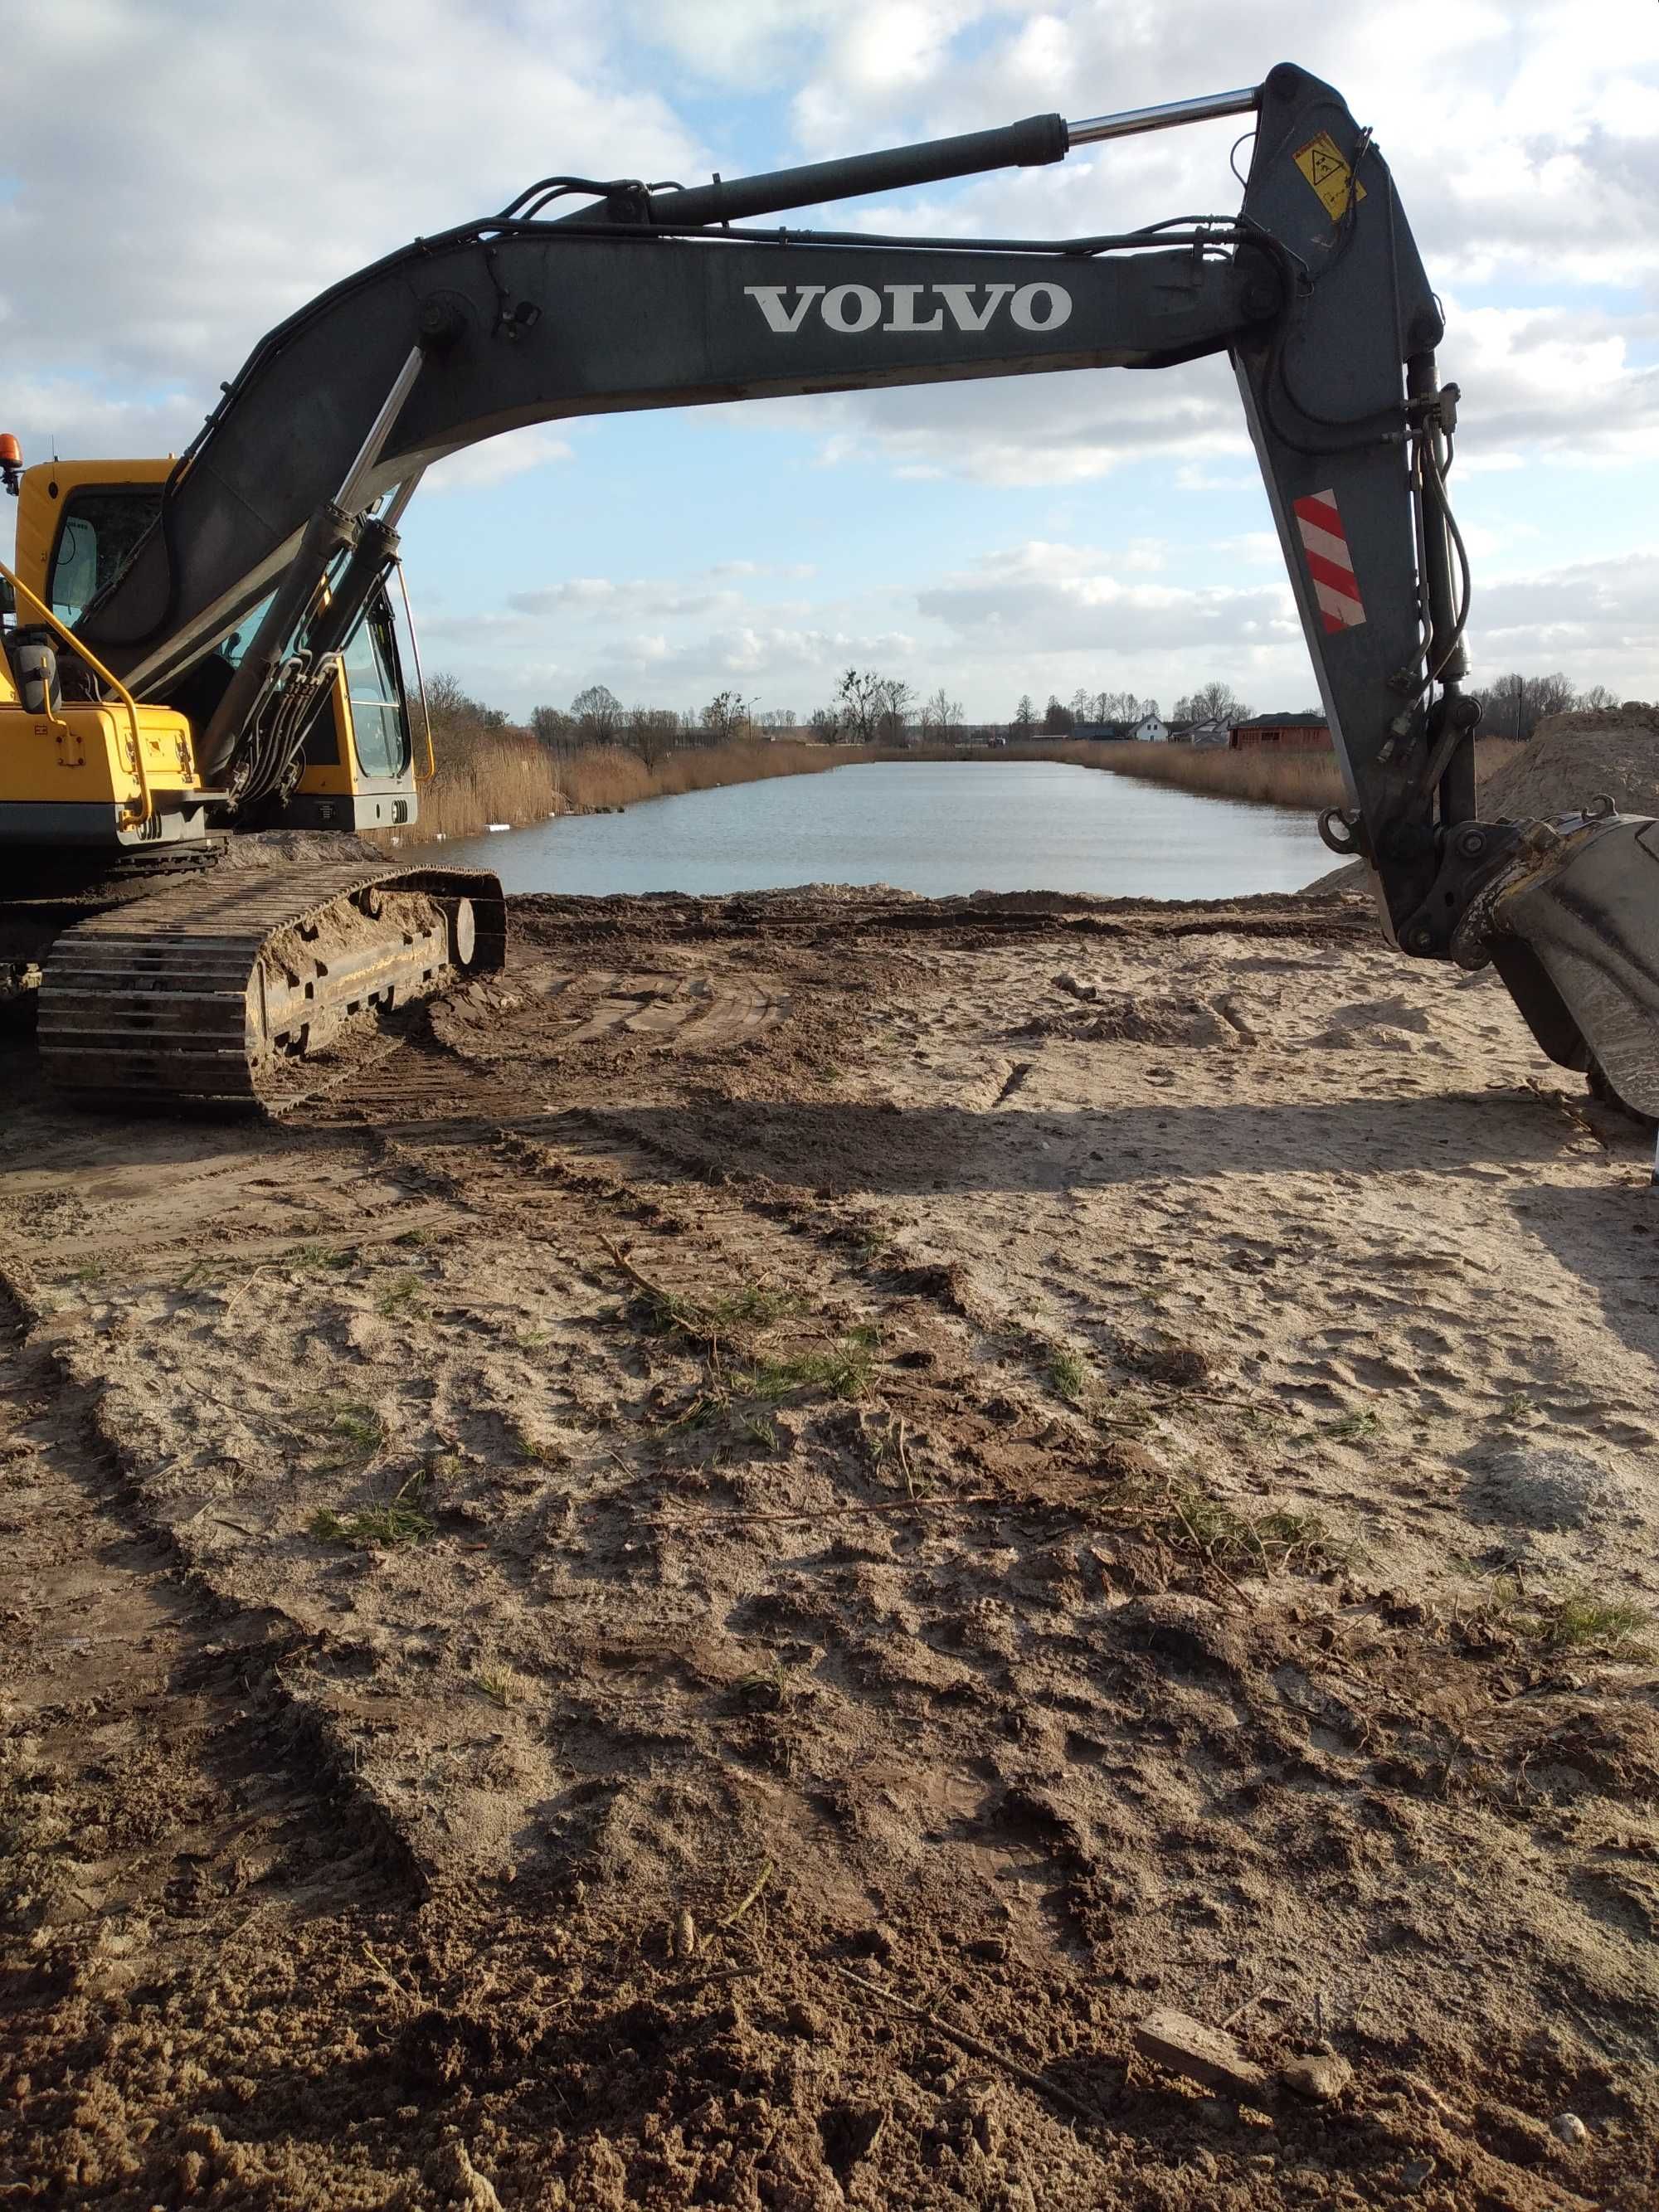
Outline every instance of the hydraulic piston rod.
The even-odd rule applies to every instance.
[[[1127,137],[1210,119],[1255,112],[1260,106],[1260,87],[1250,87],[1216,94],[1198,97],[1067,123],[1066,127],[1068,147]]]

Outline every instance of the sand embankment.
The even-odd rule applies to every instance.
[[[1659,1262],[1644,1140],[1538,1056],[1499,983],[1401,961],[1352,900],[1182,905],[817,892],[744,898],[518,902],[508,970],[410,1017],[281,1128],[97,1122],[40,1097],[26,1042],[1,1043],[0,1257],[12,1330],[0,1352],[0,1928],[7,1949],[0,2169],[41,2202],[375,2206],[1039,2206],[1500,2203],[1521,2209],[1651,2202],[1659,1987],[1651,1932],[1659,1752],[1650,1617],[1659,1601]],[[1136,2025],[1155,2007],[1230,2026],[1248,2074],[1183,2081],[1142,2053]],[[1324,2099],[1275,2086],[1311,2050]]]

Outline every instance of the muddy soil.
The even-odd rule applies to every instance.
[[[48,1105],[27,1042],[5,1042],[0,1182],[0,2198],[55,2204],[439,2207],[1643,2206],[1659,2188],[1659,1726],[1656,1404],[1659,1218],[1643,1139],[1537,1056],[1498,984],[1401,963],[1351,897],[1183,906],[817,892],[731,900],[519,901],[507,973],[404,1018],[280,1126],[99,1122]],[[1146,2015],[1171,2008],[1235,2039],[1239,2072],[1200,2079],[1135,2039]]]

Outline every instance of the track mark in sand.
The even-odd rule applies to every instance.
[[[331,1909],[362,1879],[366,1862],[354,1858],[349,1810],[295,1779],[295,1752],[315,1771],[315,1759],[276,1687],[276,1663],[286,1647],[278,1623],[257,1612],[232,1614],[191,1589],[172,1544],[135,1510],[98,1423],[96,1395],[64,1376],[51,1353],[27,1340],[27,1310],[0,1284],[0,1526],[10,1565],[0,1618],[0,1933],[20,1946],[0,1998],[14,2051],[26,2052],[36,2034],[52,2042],[54,2008],[76,1993],[106,2000],[198,1963],[244,1924]]]
[[[1000,1107],[1023,1088],[1033,1070],[1035,1061],[1024,1060],[1013,1063],[994,1103]]]

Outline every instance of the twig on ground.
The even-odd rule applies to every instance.
[[[626,1275],[650,1296],[662,1304],[670,1305],[678,1303],[671,1293],[640,1270],[609,1237],[601,1234],[599,1239],[616,1267]]]
[[[1235,1578],[1214,1559],[1212,1548],[1199,1536],[1180,1501],[1174,1500],[1176,1513],[1186,1532],[1206,1565],[1231,1587],[1248,1609],[1252,1602]]]
[[[901,1414],[897,1419],[896,1454],[900,1468],[904,1478],[908,1499],[915,1500],[915,1490],[906,1446],[906,1424]]]
[[[270,1271],[260,1266],[251,1272],[227,1300],[219,1319],[222,1326],[228,1321],[234,1310],[257,1281]]]
[[[939,2015],[889,1990],[832,1960],[830,1969],[849,1982],[915,2018],[969,2052],[1000,2066],[1012,2076],[1091,2124],[1104,2124],[1104,2116],[1050,2078],[1023,2064],[1008,2053],[942,2019]]]
[[[718,1923],[719,1930],[723,1931],[734,1928],[763,1894],[774,1873],[774,1863],[769,1859],[765,1862],[755,1883],[733,1911]]]

